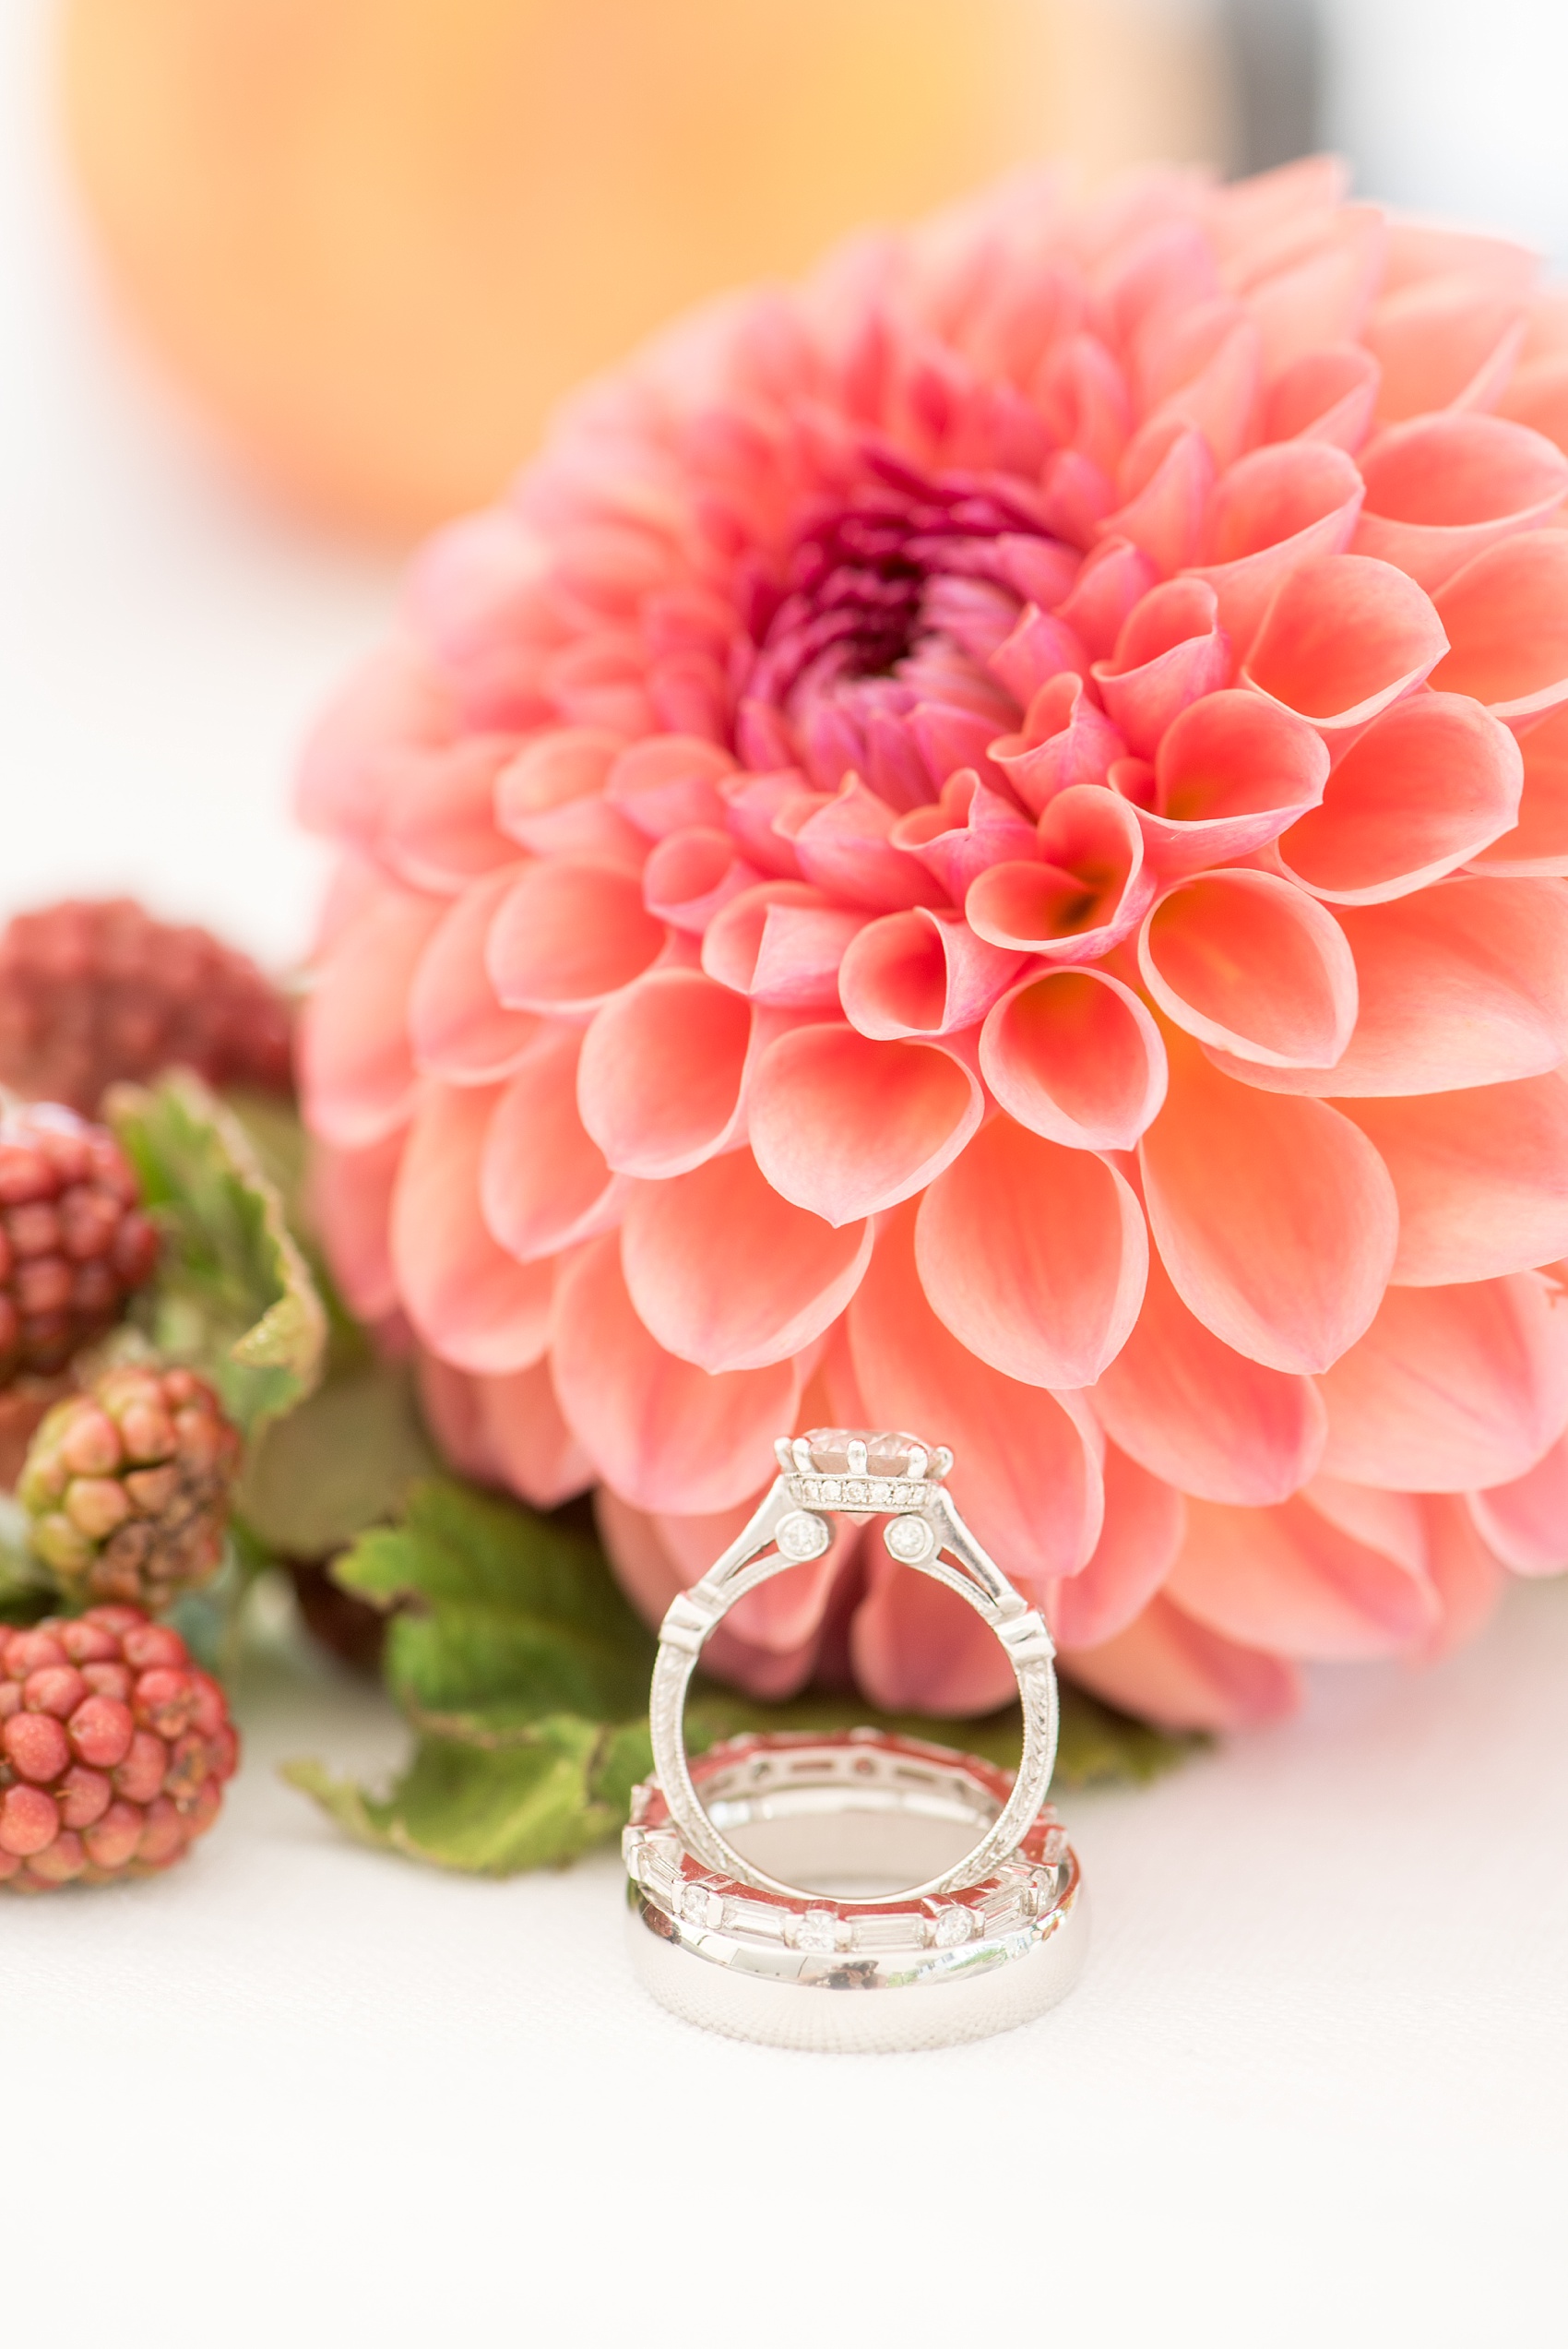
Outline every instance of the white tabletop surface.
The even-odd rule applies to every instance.
[[[1520,1589],[1474,1650],[1433,1671],[1324,1674],[1302,1719],[1206,1758],[1156,1788],[1068,1802],[1096,1910],[1090,1969],[1068,2005],[1026,2031],[974,2048],[909,2057],[807,2058],[712,2040],[663,2016],[628,1978],[614,1856],[502,1886],[444,1877],[349,1847],[274,1772],[292,1752],[374,1770],[397,1757],[401,1732],[379,1697],[331,1668],[255,1668],[242,1696],[247,1761],[219,1829],[189,1866],[152,1885],[0,1906],[0,2331],[50,2344],[258,2343],[800,2344],[1068,2343],[1557,2348],[1568,2332],[1568,1589]],[[287,746],[322,687],[386,609],[385,573],[290,532],[191,448],[96,311],[41,133],[37,0],[0,8],[0,912],[63,889],[127,885],[281,958],[305,938],[318,864],[284,819]]]

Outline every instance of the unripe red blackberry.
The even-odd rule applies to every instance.
[[[8,1103],[0,1113],[0,1384],[20,1372],[57,1371],[82,1345],[118,1320],[127,1294],[148,1279],[158,1258],[155,1227],[139,1210],[137,1179],[113,1136],[60,1105]]]
[[[27,1096],[65,1102],[85,1115],[93,1115],[108,1084],[124,1079],[145,1079],[175,1064],[192,1067],[209,1083],[287,1091],[291,1082],[291,1026],[287,1003],[251,960],[197,926],[160,924],[132,899],[100,901],[67,900],[14,919],[0,938],[0,1081]]]
[[[25,1631],[0,1627],[0,1883],[19,1890],[45,1890],[71,1881],[99,1883],[164,1870],[213,1822],[237,1762],[238,1744],[220,1687],[193,1664],[179,1635],[132,1607],[107,1605],[73,1619],[50,1618]]]
[[[221,1559],[231,1494],[240,1461],[241,1439],[208,1383],[189,1369],[123,1365],[100,1374],[87,1392],[68,1397],[50,1410],[33,1438],[18,1487],[18,1497],[30,1516],[32,1544],[71,1596],[164,1608],[176,1595],[209,1581]]]

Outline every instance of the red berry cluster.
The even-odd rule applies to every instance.
[[[193,1664],[179,1635],[131,1607],[106,1604],[75,1619],[49,1619],[28,1630],[0,1628],[0,1884],[34,1891],[77,1881],[99,1883],[167,1868],[212,1824],[237,1761],[238,1744],[220,1687]]]
[[[150,1277],[159,1252],[155,1228],[139,1209],[136,1177],[113,1137],[104,1128],[88,1125],[65,1108],[47,1104],[12,1107],[0,1120],[0,1380],[22,1371],[47,1372],[60,1368],[82,1345],[118,1319],[126,1294]]]
[[[87,1115],[95,1113],[105,1087],[117,1080],[147,1079],[175,1064],[192,1067],[212,1085],[248,1085],[283,1092],[291,1084],[291,1025],[287,1003],[251,960],[196,926],[159,923],[133,900],[63,902],[14,919],[0,940],[0,1080],[26,1095],[66,1102]]]

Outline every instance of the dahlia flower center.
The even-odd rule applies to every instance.
[[[885,475],[805,518],[778,584],[757,595],[753,625],[754,657],[742,690],[744,701],[779,711],[806,748],[835,733],[849,764],[852,743],[869,727],[896,727],[925,700],[957,705],[1003,728],[1016,721],[1016,706],[984,664],[1015,627],[1031,576],[1044,565],[1061,594],[1075,559],[1045,535],[1026,487],[1003,476],[947,476],[931,481],[888,463]],[[909,804],[936,796],[935,786],[915,774],[901,797]]]

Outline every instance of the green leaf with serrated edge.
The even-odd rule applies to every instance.
[[[573,1714],[596,1723],[623,1721],[644,1713],[656,1644],[620,1591],[597,1544],[574,1530],[444,1479],[415,1486],[400,1527],[366,1534],[332,1569],[342,1586],[380,1605],[413,1601],[390,1625],[385,1666],[389,1689],[417,1724],[493,1742],[552,1714]]]
[[[277,1192],[288,1227],[304,1257],[328,1321],[327,1365],[328,1377],[362,1370],[375,1364],[376,1354],[369,1334],[342,1303],[310,1212],[307,1184],[310,1145],[295,1103],[274,1095],[236,1088],[223,1091],[221,1103],[240,1125],[265,1177]]]
[[[267,1424],[252,1448],[236,1496],[236,1509],[255,1539],[275,1556],[303,1559],[324,1559],[342,1550],[368,1528],[397,1517],[415,1482],[431,1476],[439,1465],[416,1411],[410,1376],[402,1365],[372,1365],[329,1378],[285,1418]]]
[[[330,1776],[318,1763],[296,1762],[284,1766],[284,1778],[311,1795],[357,1840],[438,1866],[499,1878],[570,1860],[618,1831],[625,1807],[596,1799],[589,1783],[601,1739],[587,1723],[554,1723],[530,1745],[484,1749],[434,1738],[420,1739],[410,1765],[388,1795],[380,1798]]]
[[[367,1532],[332,1569],[343,1585],[384,1608],[403,1607],[389,1628],[387,1682],[419,1735],[411,1765],[384,1798],[335,1780],[317,1762],[291,1763],[284,1774],[362,1841],[444,1866],[496,1875],[567,1860],[616,1833],[626,1818],[632,1789],[652,1768],[646,1704],[655,1641],[624,1599],[597,1544],[581,1532],[445,1479],[415,1487],[401,1525]],[[980,1755],[1008,1770],[1016,1766],[1022,1736],[1017,1705],[977,1720],[880,1714],[850,1696],[813,1694],[780,1704],[760,1704],[698,1676],[688,1698],[685,1736],[693,1753],[742,1732],[814,1732],[855,1725],[877,1726]],[[1063,1682],[1056,1786],[1149,1780],[1203,1741],[1157,1733]]]
[[[248,1435],[286,1413],[313,1390],[321,1377],[327,1334],[326,1313],[302,1251],[288,1228],[281,1200],[238,1120],[196,1078],[182,1070],[149,1087],[112,1088],[104,1109],[137,1174],[145,1204],[163,1233],[163,1248],[155,1279],[134,1301],[134,1319],[161,1355],[190,1364],[212,1380],[232,1417]]]

